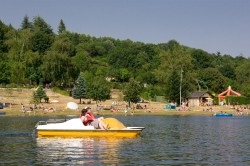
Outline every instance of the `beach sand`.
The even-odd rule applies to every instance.
[[[113,90],[112,93],[111,99],[104,102],[98,103],[98,108],[96,102],[88,99],[82,99],[86,104],[79,104],[80,99],[74,99],[69,96],[65,96],[54,92],[50,89],[46,89],[46,93],[49,98],[49,103],[42,102],[41,104],[37,105],[37,107],[41,107],[25,113],[21,112],[21,103],[29,110],[29,108],[34,106],[34,104],[31,104],[32,99],[32,95],[35,89],[18,89],[2,88],[0,91],[0,102],[8,105],[4,109],[0,110],[6,112],[6,116],[25,116],[23,115],[32,116],[43,116],[76,115],[80,115],[80,110],[86,107],[91,107],[95,114],[104,115],[111,115],[115,114],[120,115],[173,115],[204,115],[211,116],[217,112],[224,112],[231,113],[235,114],[236,112],[229,106],[211,106],[213,107],[202,106],[189,108],[189,111],[179,111],[179,107],[176,108],[176,110],[165,110],[166,103],[154,102],[151,101],[143,103],[139,103],[142,107],[146,107],[146,109],[126,109],[127,103],[123,101],[119,101],[120,92],[117,90]],[[67,109],[67,102],[73,102],[77,103],[79,107],[78,111]],[[109,110],[112,105],[114,107],[114,111]],[[48,109],[53,107],[54,111],[50,110]],[[57,102],[50,102],[55,101]]]

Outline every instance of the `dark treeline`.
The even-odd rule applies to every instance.
[[[140,42],[134,42],[130,40],[120,40],[109,37],[102,37],[98,38],[84,34],[73,33],[67,30],[63,20],[60,20],[56,34],[49,24],[42,18],[38,16],[33,18],[31,22],[28,16],[25,16],[19,29],[15,29],[11,25],[7,25],[0,21],[0,82],[2,86],[11,85],[28,85],[35,86],[39,84],[43,84],[50,83],[54,86],[66,88],[72,88],[80,73],[82,73],[86,79],[94,82],[107,79],[113,80],[110,83],[113,88],[122,88],[123,83],[128,83],[131,79],[135,80],[144,86],[141,95],[145,98],[150,98],[156,95],[166,96],[170,100],[178,101],[181,75],[182,70],[182,96],[185,97],[191,92],[201,90],[207,90],[213,93],[219,93],[225,90],[230,85],[235,90],[246,96],[250,97],[250,60],[242,56],[233,57],[229,55],[221,55],[219,51],[213,55],[203,50],[186,47],[173,40],[159,44],[147,44]]]

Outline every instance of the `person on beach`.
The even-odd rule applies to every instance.
[[[91,111],[87,109],[83,109],[80,116],[81,120],[85,126],[92,125],[90,126],[94,126],[95,129],[103,129],[107,130],[108,129],[108,125],[105,125],[102,121],[104,118],[103,117],[96,119]]]

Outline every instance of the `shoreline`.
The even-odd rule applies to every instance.
[[[177,111],[173,110],[151,111],[137,110],[133,112],[129,111],[126,113],[122,111],[116,112],[112,112],[109,110],[104,110],[100,111],[93,111],[94,115],[97,116],[146,116],[150,115],[169,116],[212,116],[217,113],[219,113],[222,111]],[[9,116],[7,117],[21,116],[25,116],[44,117],[49,116],[53,117],[62,116],[78,116],[80,115],[80,111],[65,110],[61,111],[49,112],[42,111],[40,110],[36,110],[24,113],[19,111],[19,110],[7,108],[5,108],[0,110],[0,112],[6,112],[6,114],[2,115],[0,115],[0,117],[4,117]],[[223,111],[223,113],[229,113],[234,115],[232,116],[249,116],[249,112],[244,110],[243,115],[237,115],[236,111],[234,110],[226,110],[228,111]]]
[[[184,111],[179,111],[179,107],[176,108],[176,110],[166,110],[166,103],[154,102],[150,101],[146,103],[137,103],[146,108],[147,109],[134,109],[134,113],[131,109],[125,113],[127,103],[123,101],[119,101],[119,94],[117,90],[113,90],[112,93],[111,99],[97,104],[104,110],[99,111],[95,111],[98,109],[96,102],[89,99],[84,99],[86,104],[79,104],[79,99],[74,99],[70,96],[66,96],[56,93],[51,89],[46,89],[46,93],[48,96],[50,101],[58,101],[56,102],[51,102],[47,103],[43,102],[39,104],[39,108],[41,105],[43,109],[35,109],[31,111],[24,113],[20,111],[23,104],[29,111],[29,108],[34,106],[34,104],[31,104],[33,89],[0,89],[0,103],[8,103],[9,105],[0,110],[0,112],[6,112],[6,114],[0,114],[0,117],[9,116],[65,116],[70,115],[79,116],[82,109],[86,107],[91,107],[93,111],[96,116],[113,116],[117,115],[126,116],[132,116],[157,115],[170,116],[174,115],[181,116],[212,116],[213,114],[223,112],[232,113],[233,115],[237,115],[237,111],[230,106],[201,106],[191,107]],[[74,102],[78,104],[79,108],[78,112],[70,109],[66,108],[68,102]],[[243,113],[245,115],[249,115],[250,110],[244,110]],[[111,112],[110,107],[113,107],[116,112]],[[54,108],[55,112],[49,112],[50,108]],[[236,107],[241,107],[240,105]],[[115,103],[115,105],[112,104]]]

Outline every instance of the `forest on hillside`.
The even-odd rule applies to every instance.
[[[63,89],[69,89],[74,86],[79,75],[83,75],[84,79],[90,84],[108,85],[111,88],[116,88],[121,89],[127,84],[131,82],[138,82],[133,85],[140,85],[140,96],[149,99],[155,96],[164,96],[168,99],[177,102],[180,94],[180,84],[183,98],[187,97],[190,92],[205,90],[217,94],[227,89],[229,85],[235,90],[239,92],[246,97],[250,97],[250,59],[242,56],[233,57],[230,55],[223,55],[219,52],[211,54],[201,49],[192,48],[182,45],[173,39],[165,43],[155,44],[147,44],[140,42],[135,42],[128,39],[124,40],[115,39],[111,37],[97,37],[68,31],[63,21],[59,19],[58,29],[54,31],[51,27],[44,19],[39,16],[34,17],[31,22],[28,16],[24,16],[19,29],[15,29],[11,25],[7,25],[0,20],[0,83],[2,87],[27,86],[36,86],[40,84],[44,85],[48,83],[55,87],[59,87]]]

